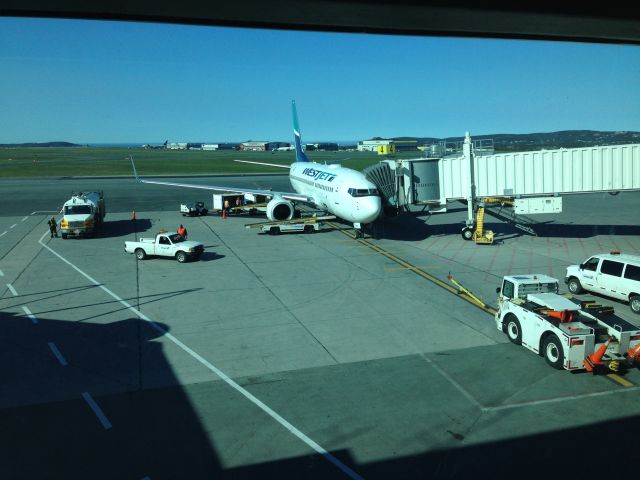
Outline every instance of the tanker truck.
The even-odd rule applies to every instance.
[[[98,227],[101,225],[106,214],[103,192],[98,192],[74,193],[70,199],[66,201],[62,208],[63,218],[60,224],[61,237],[65,239],[70,236],[86,236],[93,235]]]

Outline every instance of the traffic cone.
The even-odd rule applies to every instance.
[[[136,220],[136,215],[135,211],[132,211],[131,220]]]
[[[223,209],[222,214],[222,218],[225,219],[227,218],[227,215],[226,210]]]
[[[594,368],[598,365],[603,365],[602,358],[604,355],[611,340],[610,337],[598,350],[584,359],[583,363],[585,367],[588,372],[593,372]]]

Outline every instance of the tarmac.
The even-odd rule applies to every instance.
[[[212,199],[204,192],[138,184],[129,179],[0,180],[0,363],[3,373],[0,400],[0,479],[43,478],[112,478],[127,479],[224,478],[455,478],[483,475],[499,478],[517,474],[626,475],[633,468],[638,444],[640,372],[632,369],[618,381],[609,377],[553,370],[538,355],[509,343],[491,315],[449,290],[448,274],[489,304],[495,304],[495,290],[504,274],[543,273],[562,280],[566,266],[612,249],[640,255],[639,193],[577,195],[564,197],[563,214],[539,217],[538,236],[529,236],[500,221],[488,221],[500,241],[487,247],[462,240],[460,231],[467,207],[453,203],[450,213],[429,216],[414,214],[386,220],[369,229],[366,240],[355,240],[348,225],[332,221],[315,234],[262,235],[244,225],[261,219],[241,216],[181,217],[180,202]],[[89,239],[50,238],[46,222],[74,190],[104,189],[108,213],[101,234]],[[140,261],[124,251],[124,243],[183,223],[191,239],[205,243],[202,259],[184,264],[162,257]],[[286,176],[188,179],[197,182],[290,190]],[[640,321],[625,304],[597,296],[598,303],[614,306],[618,315],[638,325]],[[604,462],[594,469],[596,453]]]

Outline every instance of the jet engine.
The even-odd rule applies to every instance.
[[[289,220],[293,218],[295,210],[293,203],[280,197],[276,197],[271,200],[267,205],[267,218],[271,221],[278,221]]]

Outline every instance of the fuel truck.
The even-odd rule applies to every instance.
[[[74,193],[70,199],[66,201],[62,208],[63,218],[60,224],[61,237],[65,239],[70,236],[92,236],[102,223],[106,214],[103,192],[98,192]]]

